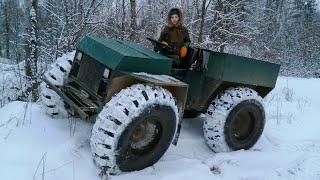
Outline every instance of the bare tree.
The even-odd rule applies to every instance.
[[[30,67],[25,67],[31,71],[26,71],[27,83],[28,88],[27,89],[28,92],[31,92],[32,97],[32,101],[36,101],[39,97],[38,92],[38,70],[37,66],[38,58],[38,43],[37,30],[38,32],[37,25],[37,15],[38,1],[36,0],[32,0],[31,2],[31,6],[29,16],[30,21],[29,42],[29,48],[30,56],[26,58],[26,65]]]
[[[125,4],[125,0],[122,0],[122,14],[121,29],[121,39],[124,39],[125,35],[125,21],[126,13]]]
[[[6,52],[6,56],[9,60],[10,58],[10,10],[9,1],[7,1],[6,3],[5,1],[4,7],[5,23],[5,40]]]
[[[198,42],[199,44],[202,43],[203,39],[203,31],[204,27],[205,19],[207,12],[209,6],[212,0],[206,1],[208,0],[202,0],[201,14],[200,19],[200,26],[199,31]]]
[[[246,3],[244,2],[247,0],[217,0],[214,7],[214,21],[212,25],[211,33],[211,37],[213,41],[213,47],[218,49],[219,52],[224,52],[226,46],[231,45],[238,44],[245,41],[249,41],[252,34],[256,33],[255,28],[251,26],[247,23],[245,18],[247,14],[245,10]]]
[[[136,0],[130,0],[130,4],[131,8],[130,7],[131,15],[131,21],[130,25],[131,31],[129,38],[130,39],[133,41],[138,41],[137,25],[137,21],[136,4]]]

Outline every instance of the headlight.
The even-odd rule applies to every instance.
[[[103,78],[107,79],[108,78],[110,74],[110,70],[107,68],[106,68],[103,74]]]
[[[79,61],[81,61],[82,57],[82,52],[78,52],[76,56],[76,59]]]

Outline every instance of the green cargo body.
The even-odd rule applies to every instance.
[[[208,66],[208,70],[205,74],[208,76],[218,80],[243,84],[248,84],[258,86],[274,88],[277,78],[280,66],[277,64],[257,60],[238,56],[224,53],[211,52],[209,59]]]
[[[151,50],[134,43],[126,41],[118,40],[103,38],[97,38],[88,36],[83,39],[77,44],[77,50],[83,52],[89,56],[115,71],[143,72],[155,74],[170,74],[172,63],[171,59],[164,56]]]
[[[209,53],[208,59],[203,58],[204,60],[204,70],[200,72],[198,71],[188,71],[183,81],[189,84],[186,110],[205,112],[211,102],[219,93],[228,88],[233,87],[249,87],[258,92],[260,96],[265,97],[275,86],[280,67],[280,65],[268,62],[248,58],[234,55],[210,51],[208,50],[202,50],[206,53]]]

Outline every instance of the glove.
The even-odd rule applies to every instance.
[[[162,47],[163,49],[167,49],[167,51],[171,53],[175,53],[179,51],[178,48],[177,49],[174,45],[167,43],[169,42],[162,41],[161,44],[162,42]]]
[[[160,42],[162,43],[164,47],[168,47],[170,45],[166,42],[164,41]]]
[[[186,47],[182,47],[180,50],[180,56],[181,58],[185,58],[187,54],[187,48]]]

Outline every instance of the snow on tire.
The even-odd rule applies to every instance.
[[[51,66],[51,69],[44,74],[45,77],[53,84],[57,86],[62,86],[64,82],[64,81],[68,76],[70,72],[72,66],[73,58],[75,54],[75,51],[73,51],[65,54],[57,59]]]
[[[123,171],[128,171],[139,170],[152,165],[160,159],[171,143],[174,135],[177,129],[179,115],[177,106],[174,98],[170,92],[160,87],[152,87],[140,84],[136,84],[122,90],[117,94],[107,103],[99,114],[93,127],[91,139],[91,149],[96,165],[102,169],[106,169],[110,174],[117,174]]]
[[[50,87],[43,82],[40,84],[41,94],[41,99],[44,106],[45,110],[48,115],[53,116],[66,117],[67,115],[67,111],[65,110],[64,103],[60,97],[56,92],[49,88]]]
[[[73,51],[65,54],[57,59],[51,66],[51,69],[44,74],[44,75],[49,82],[58,87],[59,87],[63,86],[64,80],[67,79],[71,69],[74,55],[75,55],[75,51]],[[64,107],[64,103],[58,94],[51,89],[50,90],[49,86],[42,82],[40,86],[41,93],[41,99],[44,106],[47,114],[52,116],[56,116],[58,115],[63,117],[67,116],[67,112]]]
[[[255,144],[261,135],[265,124],[265,114],[262,99],[257,92],[249,88],[243,87],[238,87],[236,88],[230,88],[221,93],[209,106],[206,115],[206,119],[203,126],[205,140],[208,146],[215,152],[225,152],[242,149],[249,149]]]

